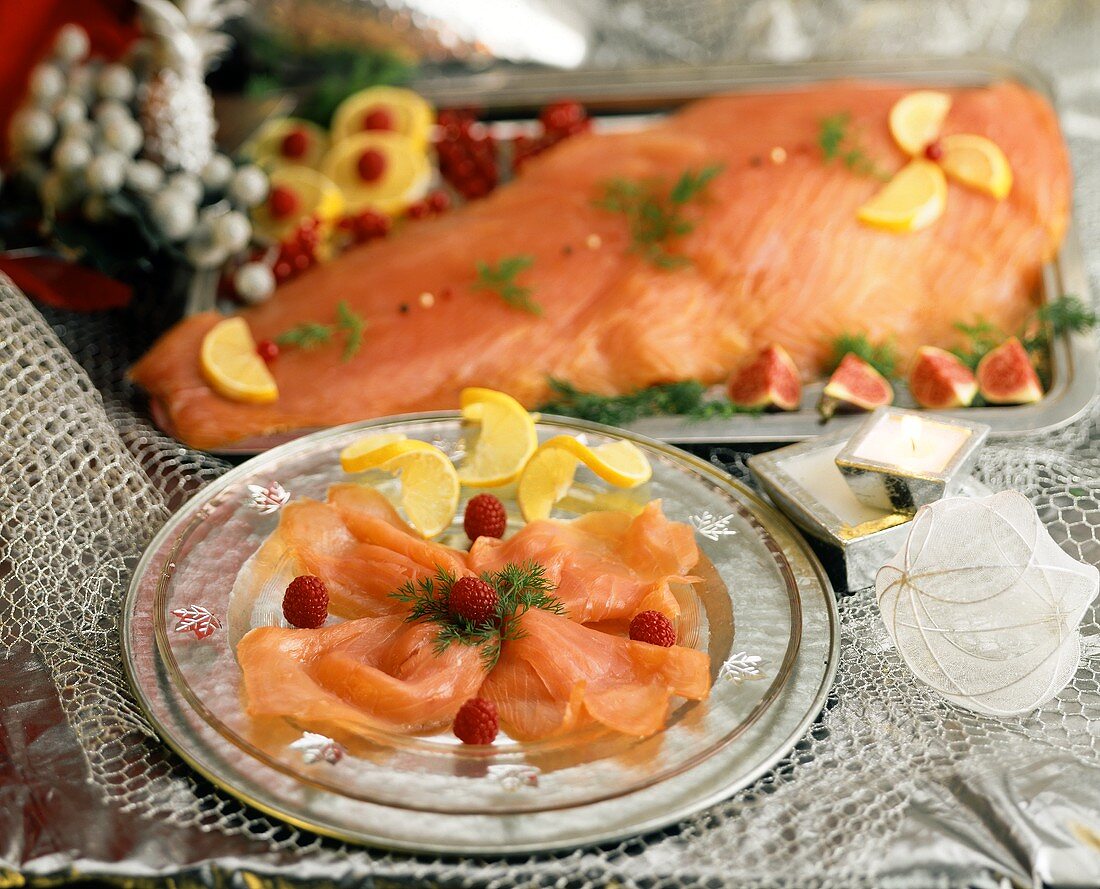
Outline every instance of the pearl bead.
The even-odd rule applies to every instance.
[[[84,29],[78,25],[70,23],[63,26],[57,33],[54,43],[54,53],[57,58],[68,63],[78,62],[86,56],[90,47],[89,37]]]
[[[101,127],[106,127],[110,122],[120,120],[133,121],[133,117],[128,107],[119,101],[111,99],[106,99],[96,104],[93,114],[96,123]]]
[[[270,267],[264,263],[252,261],[241,265],[234,275],[233,280],[234,287],[238,295],[245,301],[249,303],[258,303],[266,301],[274,292],[276,283],[274,275]]]
[[[185,247],[185,253],[192,264],[199,268],[215,268],[223,264],[228,257],[228,252],[215,240],[209,221],[201,221],[193,231]]]
[[[126,176],[126,184],[130,189],[142,193],[147,193],[155,191],[161,187],[164,182],[165,176],[163,170],[151,160],[141,159],[131,162],[127,169]]]
[[[93,67],[86,65],[71,68],[68,77],[68,92],[88,105],[94,98],[94,84],[96,72]]]
[[[154,197],[150,207],[150,212],[153,220],[164,235],[171,241],[182,241],[194,228],[197,214],[195,204],[173,189],[167,189]]]
[[[178,172],[168,177],[166,188],[175,191],[183,196],[194,205],[198,205],[203,199],[203,186],[197,177],[188,173]]]
[[[144,143],[144,135],[140,126],[132,119],[121,118],[117,119],[111,118],[102,127],[105,144],[127,156],[133,156],[140,151]]]
[[[48,113],[39,108],[22,108],[13,119],[11,129],[12,143],[18,152],[33,153],[43,150],[51,144],[56,135],[57,127]]]
[[[35,67],[31,75],[28,86],[28,90],[31,96],[41,104],[46,104],[60,97],[64,92],[66,85],[65,77],[59,68],[53,64],[44,63]]]
[[[226,188],[234,174],[235,168],[231,159],[223,154],[214,154],[206,164],[200,173],[200,177],[205,187],[212,191],[220,191]]]
[[[110,194],[118,191],[124,182],[127,163],[127,159],[120,154],[113,152],[105,152],[96,156],[88,163],[85,174],[88,187],[92,192],[102,194]]]
[[[62,128],[62,136],[76,138],[89,143],[93,142],[97,136],[97,128],[92,122],[86,119],[66,123]]]
[[[132,71],[126,66],[119,64],[109,64],[103,68],[97,79],[97,91],[102,98],[124,102],[130,101],[135,91],[135,80]]]
[[[254,165],[246,165],[239,168],[234,175],[230,183],[229,192],[230,199],[236,204],[246,208],[255,206],[262,202],[267,196],[269,185],[268,177],[260,168]]]
[[[231,211],[215,218],[211,221],[213,240],[231,254],[239,252],[248,246],[252,235],[252,227],[247,217],[242,213],[235,211]]]
[[[56,122],[63,130],[67,127],[78,122],[86,120],[86,108],[83,102],[77,97],[73,95],[65,95],[58,99],[52,107],[52,113]]]
[[[82,169],[88,165],[92,158],[92,151],[90,146],[87,142],[72,136],[65,136],[56,145],[52,154],[52,160],[55,167],[66,172],[72,172]]]

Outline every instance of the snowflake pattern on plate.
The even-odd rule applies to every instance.
[[[175,632],[184,633],[191,632],[198,639],[204,639],[210,636],[221,627],[221,622],[210,610],[203,606],[191,605],[184,608],[176,609],[170,612],[179,619],[174,628]]]
[[[689,518],[689,522],[699,534],[713,541],[718,541],[720,537],[737,535],[737,531],[729,527],[729,523],[733,520],[734,515],[717,516],[707,511],[698,515],[694,515]]]
[[[526,765],[490,765],[487,771],[488,778],[496,782],[506,791],[514,792],[524,788],[538,788],[540,771],[537,767]]]
[[[282,508],[290,499],[290,493],[277,481],[273,481],[266,486],[255,484],[248,484],[250,505],[262,515],[272,514]]]
[[[344,750],[338,742],[326,736],[311,732],[305,732],[300,739],[290,744],[290,749],[300,751],[304,764],[312,764],[323,761],[333,766],[344,757]]]
[[[718,673],[718,679],[723,679],[731,682],[735,685],[739,685],[746,681],[762,679],[766,676],[760,668],[762,657],[742,651],[731,655],[723,664]]]

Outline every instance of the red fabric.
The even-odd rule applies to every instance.
[[[92,54],[113,60],[123,53],[137,35],[135,6],[132,0],[8,0],[0,0],[0,160],[6,159],[8,124],[11,116],[22,101],[30,71],[38,61],[47,55],[57,30],[66,23],[77,22],[89,32]]]
[[[8,275],[16,285],[29,296],[54,307],[75,311],[89,312],[124,307],[132,299],[132,288],[91,269],[55,258],[42,256],[11,258],[0,254],[0,271]]]

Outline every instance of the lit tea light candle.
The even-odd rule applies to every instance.
[[[990,428],[985,425],[951,418],[931,417],[920,413],[893,408],[880,408],[869,417],[837,455],[836,464],[856,497],[867,506],[909,513],[950,493],[953,482],[972,468]]]

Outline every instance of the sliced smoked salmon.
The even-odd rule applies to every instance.
[[[894,173],[907,159],[889,135],[889,110],[908,88],[861,82],[838,82],[781,92],[719,96],[701,100],[643,131],[574,136],[527,164],[517,180],[454,212],[403,226],[387,239],[360,247],[285,284],[267,304],[241,311],[257,341],[274,338],[302,322],[332,324],[343,300],[367,323],[362,349],[345,362],[338,341],[312,350],[286,348],[272,367],[280,398],[272,404],[243,404],[220,396],[207,385],[199,371],[199,344],[220,316],[210,313],[188,318],[167,333],[132,370],[132,378],[157,400],[177,436],[195,447],[218,447],[253,436],[419,410],[456,408],[464,386],[502,389],[531,407],[546,399],[550,376],[609,395],[672,380],[720,381],[748,357],[773,342],[784,347],[807,378],[818,375],[838,334],[864,332],[873,340],[891,340],[904,360],[923,344],[949,348],[959,342],[955,324],[981,317],[1002,330],[1017,330],[1030,311],[1042,264],[1058,250],[1070,203],[1070,168],[1055,114],[1039,95],[1013,82],[955,91],[943,132],[982,135],[1002,148],[1016,176],[1012,191],[1002,202],[951,182],[943,217],[923,231],[900,235],[863,225],[856,212],[882,184],[825,159],[817,143],[823,118],[844,113],[875,165]],[[633,250],[624,215],[595,206],[602,188],[613,177],[671,179],[711,164],[723,165],[704,197],[684,210],[696,227],[674,246],[689,262],[672,270],[657,267]],[[477,289],[477,265],[520,255],[534,258],[521,280],[542,314],[516,309],[491,291]],[[451,295],[424,309],[417,299],[423,293]]]
[[[542,566],[571,619],[583,623],[627,619],[644,610],[658,610],[673,618],[679,614],[679,606],[668,584],[691,581],[690,572],[700,558],[691,527],[667,520],[662,511],[660,501],[653,501],[636,517],[622,511],[592,512],[572,521],[548,520],[532,522],[506,541],[480,536],[471,549],[468,566],[476,573],[498,570],[508,563],[520,564],[532,561]]]

